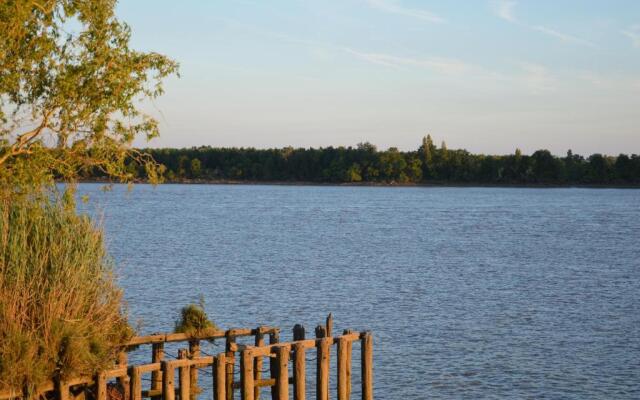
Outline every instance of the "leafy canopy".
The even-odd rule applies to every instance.
[[[132,160],[144,166],[151,181],[158,179],[158,165],[148,156],[132,149],[131,145],[135,137],[145,136],[148,140],[158,135],[157,121],[141,112],[137,105],[143,98],[154,98],[163,93],[162,79],[177,72],[178,64],[161,54],[136,51],[129,47],[131,31],[128,25],[115,17],[116,0],[3,0],[0,4],[0,122],[0,187],[11,190],[39,187],[56,179],[72,180],[83,171],[98,171],[123,181],[130,181],[132,177],[125,164]]]

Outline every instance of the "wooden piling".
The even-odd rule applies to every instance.
[[[349,361],[348,356],[347,347],[350,342],[347,338],[343,337],[338,339],[337,362],[337,372],[338,382],[337,386],[338,394],[338,400],[348,400],[349,396],[348,391],[348,387],[349,377],[347,373]]]
[[[241,352],[241,386],[242,384],[241,396],[242,400],[254,400],[254,384],[253,361],[253,357],[250,350],[246,349]]]
[[[142,400],[142,375],[139,367],[135,366],[129,369],[130,378],[131,378],[130,382],[131,388],[130,390],[131,400]]]
[[[179,386],[180,400],[185,400],[189,399],[191,395],[191,389],[190,391],[192,375],[191,373],[192,367],[180,365],[179,370]],[[186,349],[180,349],[178,352],[178,359],[184,360],[188,359],[188,353]]]
[[[293,328],[293,340],[296,341],[305,340],[305,327],[299,324],[296,324]]]
[[[293,374],[294,382],[294,400],[305,400],[306,394],[306,370],[305,348],[303,344],[299,343],[300,344],[294,344],[293,348],[294,352],[294,370]]]
[[[317,342],[317,359],[316,384],[317,400],[329,400],[329,372],[330,350],[330,339],[325,337],[321,339]]]
[[[162,392],[162,400],[175,400],[175,387],[174,378],[175,372],[173,367],[170,361],[163,361],[161,365],[162,365],[162,375],[163,379]]]
[[[214,400],[226,400],[226,382],[225,384],[226,376],[226,358],[225,354],[221,354],[216,356],[212,368],[214,396]]]
[[[283,346],[275,348],[276,355],[276,359],[278,366],[278,373],[276,377],[276,386],[277,396],[278,400],[289,400],[289,383],[288,366],[290,358],[290,346]]]
[[[347,381],[347,398],[350,399],[352,390],[352,352],[353,344],[352,340],[349,340],[346,345],[347,349],[346,353],[347,353],[346,369]],[[343,335],[352,335],[356,333],[352,330],[347,329],[343,331]]]
[[[315,334],[316,338],[322,338],[327,337],[326,326],[321,325],[317,325],[315,329]]]
[[[164,345],[163,341],[158,343],[152,343],[152,363],[161,363],[164,359]],[[150,387],[151,391],[157,391],[162,389],[162,371],[153,371],[151,377],[151,383]],[[161,396],[152,396],[150,400],[161,400]]]
[[[233,350],[232,351],[232,346],[235,345],[235,338],[231,331],[227,331],[226,334],[225,354],[226,356],[226,365],[225,369],[226,373],[225,381],[226,385],[226,400],[234,400],[233,392],[234,388],[234,376],[235,354]]]
[[[57,393],[57,398],[60,400],[70,400],[70,394],[69,385],[63,380],[59,378],[55,380],[55,390]]]
[[[373,338],[371,333],[367,332],[361,339],[361,355],[362,377],[362,400],[373,400]]]
[[[269,358],[270,366],[270,376],[273,380],[278,374],[278,366],[277,361],[273,358]],[[269,343],[270,345],[274,344],[279,343],[279,331],[270,332],[269,337]],[[278,395],[274,384],[271,388],[271,394],[272,400],[278,400]]]
[[[332,313],[329,313],[326,319],[326,326],[325,324],[326,330],[326,336],[331,338],[332,334],[333,322],[333,318]]]
[[[101,372],[96,375],[96,400],[107,400],[107,379],[105,373]]]
[[[129,376],[125,374],[125,375],[117,378],[117,381],[123,391],[123,400],[130,400],[130,380]],[[118,367],[123,368],[127,368],[128,362],[128,355],[125,349],[122,349],[118,354],[117,361]]]
[[[257,355],[254,359],[254,381],[256,382],[260,381],[262,373],[263,363],[263,357]],[[264,339],[264,335],[258,327],[255,337],[255,346],[258,347],[264,346],[265,342]],[[259,400],[260,396],[260,387],[256,386],[254,389],[254,398]]]
[[[197,400],[197,394],[199,393],[198,382],[198,368],[191,368],[189,374],[190,386],[190,390],[191,394],[189,395],[190,400]],[[189,359],[194,359],[200,357],[200,340],[189,340]],[[181,400],[187,400],[186,397]]]

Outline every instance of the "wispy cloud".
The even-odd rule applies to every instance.
[[[579,38],[542,25],[530,25],[519,21],[514,12],[517,4],[516,0],[493,0],[491,4],[495,14],[500,18],[512,23],[521,25],[559,40],[565,43],[576,44],[592,47],[596,47],[596,45],[590,41]],[[640,32],[637,33],[640,37]]]
[[[523,72],[520,79],[525,85],[531,94],[535,94],[536,95],[555,91],[556,87],[556,80],[550,72],[547,67],[538,64],[530,63],[521,63],[520,66]]]
[[[406,8],[394,0],[367,0],[369,5],[374,8],[390,13],[411,17],[434,23],[439,23],[446,22],[444,18],[429,11],[422,9]]]
[[[492,7],[497,16],[507,21],[512,22],[516,22],[516,18],[514,13],[514,9],[516,5],[516,1],[510,0],[500,0],[492,2]]]
[[[567,34],[558,31],[544,26],[532,26],[531,28],[537,31],[560,40],[563,42],[570,43],[579,44],[591,47],[595,47],[595,44],[586,40]]]
[[[631,40],[634,47],[639,47],[640,49],[640,24],[637,24],[630,27],[626,30],[621,32]]]
[[[456,74],[465,72],[473,68],[471,65],[458,60],[438,57],[424,58],[419,59],[407,57],[401,57],[393,55],[381,53],[370,53],[358,51],[344,46],[342,50],[363,60],[373,64],[380,65],[397,69],[403,69],[403,67],[414,67],[431,69],[440,73],[449,74]]]

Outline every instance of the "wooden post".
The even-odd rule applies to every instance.
[[[198,368],[190,368],[190,385],[191,391],[190,400],[197,400],[197,394],[199,393],[198,382]],[[189,343],[189,358],[194,359],[200,357],[200,344],[199,340],[190,340]],[[185,398],[181,400],[187,400]]]
[[[289,400],[289,383],[288,366],[290,358],[290,350],[289,346],[283,346],[275,348],[276,356],[276,360],[278,364],[278,373],[276,377],[276,389],[278,397],[278,400]]]
[[[373,338],[371,333],[367,331],[361,340],[362,374],[362,400],[373,400]]]
[[[214,400],[226,400],[226,382],[225,384],[226,376],[226,358],[225,354],[220,354],[214,358],[214,362],[212,368],[214,396]]]
[[[162,396],[163,400],[175,400],[175,389],[174,378],[175,372],[173,367],[170,361],[163,361],[161,365],[162,365],[163,379]]]
[[[322,338],[327,337],[326,327],[322,325],[318,325],[315,329],[315,332],[316,338]]]
[[[135,366],[134,367],[130,367],[129,372],[131,379],[130,385],[131,385],[130,393],[131,397],[131,400],[142,400],[142,375],[140,371],[139,367]]]
[[[60,400],[70,400],[70,392],[68,384],[60,378],[56,378],[58,379],[55,379],[55,390],[58,394],[57,399]]]
[[[293,340],[296,341],[305,340],[305,327],[299,324],[296,324],[293,328]]]
[[[349,396],[348,391],[348,384],[349,378],[347,373],[348,369],[348,354],[347,350],[348,348],[349,340],[343,337],[338,338],[337,363],[337,367],[338,383],[337,387],[338,391],[338,400],[348,400]]]
[[[164,343],[152,343],[152,363],[161,363],[164,358]],[[151,377],[151,382],[150,389],[153,391],[162,390],[162,371],[153,371]],[[161,396],[152,396],[150,400],[161,400]]]
[[[316,385],[317,397],[316,395],[317,400],[329,400],[329,365],[330,355],[329,338],[323,338],[318,341],[317,348],[317,381]]]
[[[333,322],[333,318],[332,313],[329,313],[329,314],[326,319],[326,336],[331,338],[332,334]]]
[[[254,400],[254,385],[253,362],[253,358],[250,350],[243,350],[241,353],[241,386],[242,384],[241,396],[242,400]]]
[[[191,393],[190,389],[191,385],[191,378],[192,376],[190,372],[191,368],[188,366],[179,366],[179,386],[180,400],[186,400],[190,398]],[[178,359],[182,359],[184,360],[188,359],[188,353],[186,349],[180,349],[178,352]]]
[[[305,372],[306,367],[305,350],[304,346],[301,344],[294,344],[293,350],[294,350],[294,400],[305,400],[306,392],[306,377]]]
[[[225,348],[226,354],[226,377],[225,381],[226,385],[226,400],[234,400],[233,395],[234,378],[234,374],[235,354],[231,347],[235,342],[235,337],[231,335],[229,331],[227,331],[226,338],[226,343]]]
[[[277,360],[271,357],[269,360],[270,362],[270,376],[272,379],[278,376],[278,367]],[[279,343],[279,331],[274,331],[269,334],[269,345]],[[271,387],[271,396],[272,400],[278,400],[276,387],[275,385]]]
[[[123,396],[124,400],[130,400],[130,379],[128,375],[116,379],[123,391]],[[118,353],[118,357],[117,362],[118,366],[122,368],[126,368],[128,363],[128,355],[124,348]]]
[[[352,353],[353,343],[350,339],[347,344],[347,363],[346,367],[347,381],[347,398],[350,399],[352,390]],[[343,331],[343,335],[349,335],[355,333],[353,330],[347,329]]]
[[[256,382],[260,380],[263,366],[263,357],[257,355],[254,359],[254,379]],[[264,346],[264,334],[260,331],[259,327],[255,336],[255,346],[258,347]],[[259,400],[260,396],[260,389],[257,385],[254,389],[254,398]]]
[[[107,381],[106,376],[104,372],[101,372],[97,374],[96,379],[96,400],[107,400]]]

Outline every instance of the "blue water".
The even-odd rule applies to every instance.
[[[336,330],[347,328],[374,331],[375,397],[379,399],[527,398],[640,399],[640,190],[476,188],[421,188],[195,185],[136,186],[130,193],[121,185],[104,194],[98,185],[82,184],[79,191],[92,195],[88,208],[104,218],[109,249],[116,261],[132,320],[142,319],[141,333],[171,330],[180,307],[204,295],[207,313],[222,327],[254,327],[262,323],[283,327],[283,339],[290,338],[290,327],[302,322],[310,333],[332,311]],[[219,352],[219,343],[205,351]]]

